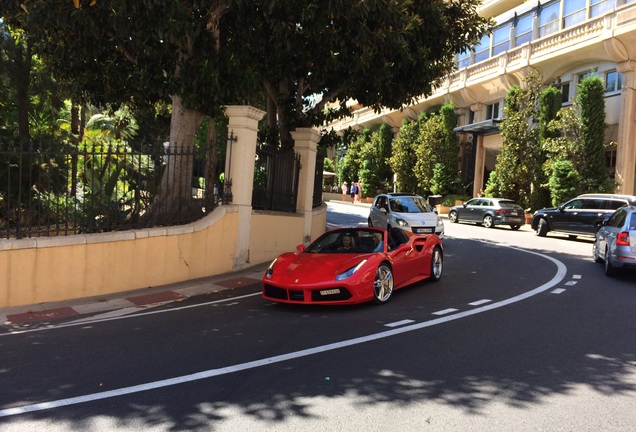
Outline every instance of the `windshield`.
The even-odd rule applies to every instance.
[[[382,231],[367,229],[347,229],[343,230],[338,230],[325,233],[305,249],[305,253],[369,253],[383,251],[384,235]]]
[[[414,213],[431,212],[433,211],[429,204],[421,197],[397,197],[393,198],[390,198],[389,203],[392,212],[407,213]]]
[[[499,201],[499,204],[501,208],[519,209],[523,208],[520,205],[513,201]]]

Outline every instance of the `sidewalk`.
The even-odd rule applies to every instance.
[[[91,317],[97,319],[124,315],[174,302],[180,302],[194,296],[209,294],[223,290],[241,287],[259,283],[270,262],[266,262],[240,271],[191,281],[181,282],[163,286],[143,288],[137,290],[92,297],[5,308],[0,308],[0,326],[9,326],[13,328],[27,327],[36,324],[54,323],[58,320],[68,321],[77,318]],[[371,203],[358,203],[354,204],[349,201],[329,200],[330,203],[369,208]]]
[[[241,287],[254,284],[260,284],[261,279],[270,262],[267,262],[236,272],[162,286],[145,288],[137,290],[94,297],[6,308],[0,308],[0,326],[27,327],[32,324],[54,323],[57,319],[67,321],[75,317],[80,318],[89,316],[93,318],[105,318],[138,312],[142,309],[151,308],[174,302],[178,302],[194,296],[209,294],[223,290]]]

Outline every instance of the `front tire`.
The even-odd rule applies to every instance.
[[[549,227],[547,221],[544,219],[540,219],[538,223],[538,227],[536,231],[536,234],[541,237],[545,237],[549,231]]]
[[[453,210],[454,211],[450,211],[448,215],[448,218],[451,223],[456,223],[460,220],[458,220],[457,212]]]
[[[443,266],[443,252],[439,246],[435,246],[431,257],[431,261],[430,280],[436,282],[440,280],[442,276]]]
[[[374,302],[377,304],[383,304],[389,301],[393,291],[393,276],[392,271],[388,264],[382,263],[377,269],[373,286]]]
[[[495,224],[494,223],[493,217],[491,215],[488,215],[484,216],[482,223],[483,226],[487,228],[494,228]]]

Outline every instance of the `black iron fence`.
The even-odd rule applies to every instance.
[[[166,144],[157,144],[133,149],[126,145],[84,145],[80,148],[59,143],[15,145],[0,142],[0,238],[17,238],[104,232],[147,227],[157,225],[175,225],[192,222],[217,205],[219,198],[205,188],[205,178],[193,175],[201,165],[192,148]],[[178,191],[167,190],[181,184]],[[176,170],[167,167],[182,167]],[[160,218],[152,216],[161,214]]]
[[[287,212],[296,212],[300,169],[300,156],[291,149],[287,150],[273,149],[267,146],[259,146],[257,150],[254,177],[254,184],[252,202],[253,209]]]

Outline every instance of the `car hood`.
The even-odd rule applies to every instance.
[[[358,264],[365,259],[372,260],[376,254],[341,254],[339,253],[329,254],[304,253],[292,253],[281,255],[277,260],[275,265],[272,279],[282,283],[290,282],[295,284],[312,283],[323,281],[333,281],[337,275]]]
[[[403,219],[411,225],[419,225],[436,226],[439,216],[435,213],[431,212],[413,213],[405,213],[395,212],[392,214],[396,217]]]
[[[556,207],[551,207],[553,208],[545,208],[539,209],[535,211],[535,214],[539,214],[550,213],[560,210]]]

